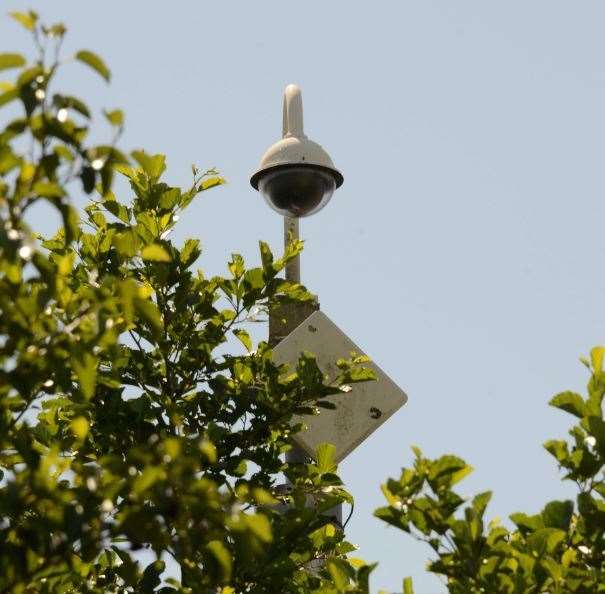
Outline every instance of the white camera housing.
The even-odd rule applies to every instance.
[[[284,216],[292,218],[306,217],[319,211],[328,203],[335,189],[343,184],[343,176],[335,167],[328,153],[318,144],[307,138],[303,130],[303,114],[301,90],[297,85],[291,84],[285,88],[283,114],[283,137],[266,151],[261,160],[259,168],[251,177],[251,185],[262,194],[269,206]]]

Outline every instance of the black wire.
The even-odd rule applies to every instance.
[[[347,518],[342,527],[344,531],[353,514],[354,510],[354,502],[355,501],[351,502],[351,509],[349,514]]]

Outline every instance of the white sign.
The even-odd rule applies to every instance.
[[[407,402],[407,396],[375,363],[367,363],[363,365],[374,369],[377,380],[352,384],[350,391],[337,394],[326,398],[337,406],[335,410],[321,409],[319,415],[295,417],[294,422],[301,422],[308,428],[294,436],[294,442],[313,458],[319,444],[326,442],[333,444],[336,448],[336,461],[341,461],[402,406]],[[274,348],[274,360],[279,363],[289,363],[293,370],[302,351],[309,351],[315,354],[319,369],[332,380],[340,373],[335,361],[341,358],[349,359],[353,351],[360,356],[364,354],[322,311],[316,311]]]

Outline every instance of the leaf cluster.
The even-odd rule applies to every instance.
[[[377,517],[428,544],[436,557],[428,565],[428,570],[443,577],[449,591],[455,594],[489,592],[519,594],[528,592],[592,594],[605,591],[605,429],[603,405],[605,390],[605,374],[602,367],[605,348],[596,346],[591,352],[590,360],[583,360],[591,372],[586,397],[572,392],[564,392],[551,399],[551,405],[574,416],[578,422],[569,430],[570,440],[550,440],[543,445],[565,473],[563,478],[574,482],[579,489],[575,501],[551,501],[537,514],[514,513],[509,517],[515,528],[508,529],[495,520],[486,523],[485,515],[491,492],[478,493],[469,503],[454,490],[454,486],[472,470],[461,458],[447,455],[434,460],[428,459],[416,447],[414,467],[403,469],[399,479],[389,479],[382,489],[388,504],[375,512]],[[411,592],[411,582],[408,578],[404,590]]]
[[[185,190],[165,183],[165,157],[136,150],[128,155],[117,148],[124,120],[121,110],[105,111],[112,137],[106,145],[88,145],[91,112],[82,99],[53,90],[57,72],[69,63],[59,54],[66,29],[62,24],[43,26],[35,12],[11,14],[32,36],[37,55],[30,65],[21,54],[0,54],[0,70],[19,69],[14,81],[3,83],[0,106],[18,114],[0,131],[0,591],[17,593],[238,592],[367,592],[370,567],[346,557],[353,548],[324,512],[351,499],[338,478],[329,445],[321,448],[316,463],[288,465],[282,456],[291,447],[292,416],[315,408],[318,400],[338,391],[338,383],[327,385],[312,356],[304,353],[294,370],[275,364],[267,342],[254,345],[245,327],[278,302],[311,299],[305,287],[278,277],[286,264],[302,250],[302,242],[291,242],[282,258],[275,258],[267,244],[260,242],[260,265],[248,267],[241,256],[234,253],[226,275],[208,278],[195,265],[201,254],[199,239],[175,245],[169,237],[183,211],[204,192],[225,182],[216,171],[193,168],[193,182]],[[30,207],[42,202],[57,210],[63,222],[54,236],[43,237],[27,224]],[[100,57],[86,49],[72,57],[109,81],[111,73]],[[242,355],[229,354],[225,344],[235,338],[245,347]],[[166,559],[177,563],[181,576],[165,575]],[[356,362],[348,362],[341,380],[355,377]],[[84,193],[89,198],[81,212],[74,205],[74,198]],[[113,181],[122,175],[129,189],[120,193]],[[143,567],[139,551],[151,552],[153,561]],[[283,474],[290,478],[291,488],[283,490]]]

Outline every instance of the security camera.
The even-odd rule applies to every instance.
[[[303,131],[302,98],[300,88],[295,85],[287,85],[284,96],[283,138],[269,148],[262,158],[260,167],[251,178],[251,185],[258,190],[271,207],[282,215],[293,218],[306,217],[319,211],[328,203],[335,189],[343,184],[343,176],[335,167],[327,152],[318,144],[307,138]]]
[[[330,199],[336,187],[336,178],[330,170],[311,165],[307,166],[295,165],[284,165],[264,171],[258,182],[258,189],[263,197],[272,208],[282,215],[290,217],[304,217],[315,213],[322,209]]]

